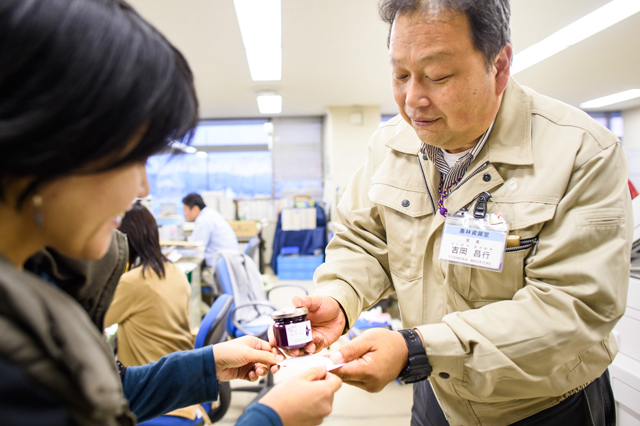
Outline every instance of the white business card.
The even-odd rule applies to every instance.
[[[291,367],[303,371],[312,368],[320,366],[326,366],[328,372],[338,368],[344,365],[344,363],[340,364],[336,364],[328,357],[320,355],[304,355],[306,356],[295,357],[291,357],[286,359],[278,364],[284,367]]]

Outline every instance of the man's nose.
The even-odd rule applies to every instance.
[[[417,108],[429,106],[431,102],[428,91],[423,82],[419,79],[415,78],[410,81],[407,87],[406,102],[407,106],[411,108]]]

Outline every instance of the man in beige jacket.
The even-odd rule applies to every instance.
[[[396,377],[414,383],[413,425],[607,425],[616,422],[607,368],[618,350],[610,331],[624,312],[627,291],[632,221],[625,155],[618,139],[581,111],[520,86],[510,78],[509,0],[445,1],[383,0],[380,5],[382,18],[390,24],[389,49],[394,97],[401,115],[380,128],[371,138],[364,166],[354,175],[337,209],[336,232],[327,249],[326,263],[317,270],[315,296],[293,299],[296,305],[308,307],[315,340],[305,349],[312,353],[334,342],[366,310],[391,293],[397,293],[405,331],[371,330],[342,348],[333,360],[349,362],[336,372],[345,382],[376,392]],[[485,218],[506,218],[509,236],[500,272],[439,260],[445,218],[464,209]]]

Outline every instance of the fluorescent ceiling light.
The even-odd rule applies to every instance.
[[[207,152],[202,151],[198,151],[196,154],[197,157],[200,158],[207,158],[208,156]]]
[[[252,80],[257,81],[270,81],[281,80],[282,60],[281,35],[281,0],[233,0],[247,57]]]
[[[282,97],[279,95],[260,95],[256,97],[260,114],[277,114],[282,112]]]
[[[640,97],[640,89],[633,89],[611,95],[588,101],[580,104],[580,108],[589,109],[602,107],[618,103],[632,99]]]
[[[195,153],[196,153],[197,149],[195,147],[189,146],[185,148],[185,152],[190,154]]]
[[[640,11],[640,0],[614,0],[609,3],[567,26],[543,40],[531,46],[514,56],[511,74],[513,75],[601,31]]]

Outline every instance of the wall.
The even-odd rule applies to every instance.
[[[324,143],[325,169],[324,200],[327,204],[331,219],[334,217],[335,206],[353,174],[364,164],[366,158],[368,139],[378,127],[381,116],[379,106],[335,106],[328,109],[325,125]]]
[[[624,129],[623,141],[623,145],[627,154],[629,165],[629,176],[636,189],[640,189],[640,108],[633,108],[635,109],[624,110],[622,113]]]

